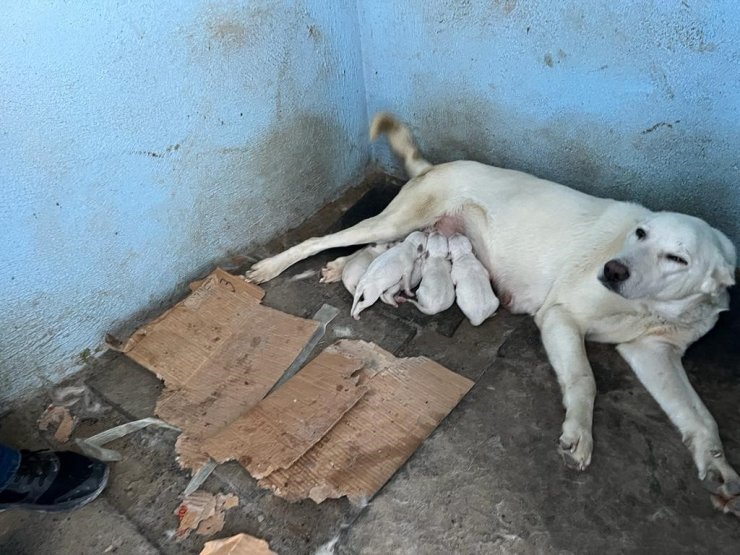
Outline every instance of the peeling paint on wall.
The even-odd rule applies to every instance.
[[[425,154],[435,162],[467,158],[530,172],[599,195],[642,202],[652,208],[681,210],[705,218],[740,244],[740,142],[740,45],[735,28],[740,6],[729,0],[590,2],[547,0],[328,2],[317,0],[200,0],[172,8],[150,0],[130,4],[57,4],[35,0],[3,6],[0,74],[11,77],[0,82],[0,182],[6,184],[0,203],[3,246],[0,262],[0,402],[65,375],[79,363],[78,354],[99,345],[105,332],[169,303],[193,277],[227,254],[267,239],[309,215],[359,177],[369,159],[398,174],[401,169],[383,141],[367,146],[367,115],[383,109],[396,112],[411,125]]]
[[[357,16],[354,4],[330,5],[320,1],[216,0],[185,3],[176,10],[159,2],[53,5],[39,0],[3,7],[0,73],[13,78],[0,81],[0,181],[5,184],[0,204],[3,239],[0,272],[0,403],[41,385],[59,380],[79,365],[79,353],[101,345],[105,332],[160,309],[183,292],[187,282],[230,253],[265,240],[312,214],[362,175],[369,156]]]
[[[740,15],[740,5],[728,0],[717,2],[606,1],[456,2],[414,0],[394,3],[358,2],[363,45],[368,111],[394,110],[410,125],[427,156],[434,162],[466,158],[527,171],[598,195],[641,202],[654,209],[685,211],[703,218],[726,232],[740,248],[740,171],[738,167],[740,106],[740,46],[735,23]],[[374,157],[400,176],[403,170],[382,141],[373,145]]]

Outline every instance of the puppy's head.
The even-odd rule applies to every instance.
[[[458,258],[468,253],[472,253],[472,245],[466,236],[456,233],[450,237],[448,241],[450,253],[453,259]]]
[[[432,232],[427,239],[427,247],[426,245],[427,252],[430,256],[435,257],[443,258],[447,257],[449,253],[448,240],[443,234],[436,232]]]
[[[426,234],[420,231],[414,231],[405,238],[404,241],[413,245],[416,251],[419,256],[423,255],[427,242],[427,238]]]
[[[726,236],[698,218],[676,213],[660,212],[640,223],[628,234],[621,252],[614,258],[606,262],[599,273],[598,278],[606,287],[626,298],[666,301],[679,300],[697,294],[718,295],[735,283],[734,276],[736,261],[735,247]]]

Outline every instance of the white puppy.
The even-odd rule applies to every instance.
[[[386,304],[396,307],[398,306],[397,295],[401,291],[402,283],[398,282],[397,284],[388,289],[381,295],[380,300]],[[422,278],[423,256],[414,261],[410,282],[410,289],[413,291],[420,283]]]
[[[421,269],[421,284],[416,293],[417,301],[408,300],[422,312],[429,315],[437,314],[446,310],[455,302],[455,290],[451,274],[451,265],[449,259],[449,251],[447,238],[438,232],[434,232],[429,235]]]
[[[356,288],[351,313],[354,319],[358,319],[362,311],[373,304],[382,296],[387,303],[396,305],[391,291],[390,298],[388,291],[400,284],[406,294],[412,297],[411,284],[411,276],[416,262],[422,257],[426,244],[426,234],[417,231],[412,233],[401,242],[380,255],[371,262]]]
[[[452,259],[452,280],[455,286],[458,306],[469,320],[473,326],[477,326],[495,313],[500,304],[498,299],[493,292],[488,271],[474,255],[470,241],[464,235],[456,234],[449,238],[449,246]]]
[[[381,244],[371,245],[364,248],[351,255],[347,258],[341,273],[341,279],[345,287],[353,296],[358,283],[367,270],[370,264],[381,254],[387,251],[395,243],[383,243]]]
[[[693,457],[700,478],[723,501],[725,509],[740,516],[740,478],[726,458],[716,422],[694,390],[680,361],[685,349],[714,326],[720,312],[729,309],[728,287],[735,283],[736,251],[728,237],[697,218],[677,213],[656,213],[635,204],[599,198],[527,174],[464,160],[431,167],[420,154],[408,129],[389,114],[380,114],[373,120],[372,135],[389,134],[392,148],[402,156],[412,178],[382,213],[341,232],[304,242],[254,265],[246,277],[259,283],[272,279],[292,264],[323,250],[342,246],[391,241],[426,226],[442,224],[469,237],[479,259],[494,277],[496,291],[511,312],[534,315],[549,359],[561,386],[565,415],[559,443],[564,460],[582,471],[590,464],[593,450],[592,425],[596,385],[584,345],[585,340],[617,344],[617,349],[676,426]]]

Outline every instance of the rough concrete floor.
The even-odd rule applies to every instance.
[[[397,309],[377,304],[357,323],[348,316],[350,298],[340,284],[320,285],[315,278],[293,281],[289,278],[307,270],[317,270],[337,252],[306,260],[266,286],[265,304],[302,316],[310,316],[325,302],[342,309],[317,351],[338,337],[347,335],[370,340],[399,355],[426,355],[476,381],[476,386],[365,509],[353,507],[345,500],[289,504],[258,487],[238,464],[222,465],[203,487],[212,492],[236,492],[241,504],[226,514],[226,526],[215,538],[245,532],[267,539],[279,554],[311,553],[338,534],[337,554],[441,553],[732,553],[740,543],[740,520],[715,512],[699,484],[690,457],[667,419],[611,347],[594,345],[589,349],[599,388],[595,414],[595,451],[592,466],[583,474],[566,468],[555,451],[562,415],[558,387],[531,319],[502,312],[478,328],[471,328],[456,308],[436,317],[424,317],[407,306]],[[193,534],[180,544],[173,539],[179,496],[189,479],[174,462],[175,433],[145,430],[111,445],[123,453],[124,461],[113,464],[110,485],[98,501],[77,512],[56,515],[12,512],[0,513],[0,554],[198,553],[206,538]],[[684,361],[692,380],[718,421],[730,460],[740,467],[740,342],[740,298],[735,294],[733,310],[723,316],[716,329],[691,349]],[[122,422],[151,415],[161,387],[157,378],[120,355],[110,353],[72,381],[86,383],[106,407],[104,414],[81,422],[74,435],[82,438]],[[37,430],[36,420],[50,399],[46,390],[0,416],[0,441],[29,448],[59,446]],[[380,208],[395,191],[379,188],[337,222],[329,209],[300,230],[281,239],[286,245],[313,231],[345,225]]]

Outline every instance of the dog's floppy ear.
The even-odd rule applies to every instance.
[[[712,295],[716,295],[720,293],[725,289],[735,284],[735,277],[736,255],[735,248],[731,241],[722,233],[713,229],[718,242],[720,258],[715,265],[712,266],[701,285],[701,291]]]
[[[707,275],[701,285],[701,292],[714,295],[720,294],[725,289],[735,284],[734,273],[734,268],[726,264],[722,264],[713,268]]]

